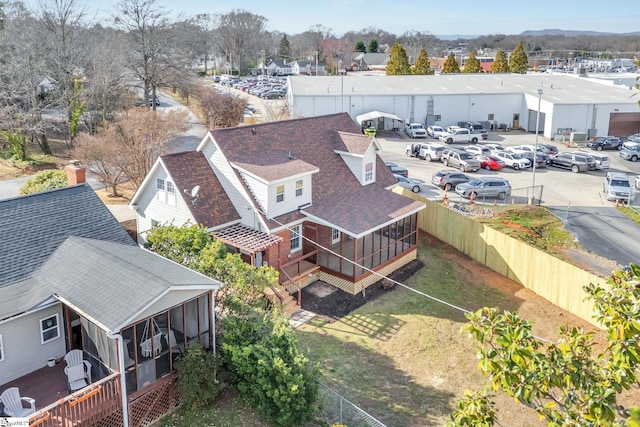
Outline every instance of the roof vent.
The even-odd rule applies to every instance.
[[[255,128],[252,128],[251,131],[252,134],[255,135],[257,133]]]
[[[289,149],[288,154],[288,158],[289,160],[293,160],[294,158],[292,153]]]

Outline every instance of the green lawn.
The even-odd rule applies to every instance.
[[[486,381],[477,369],[474,344],[468,337],[460,335],[460,328],[465,321],[464,313],[397,286],[393,291],[359,309],[334,324],[316,320],[298,329],[301,347],[313,361],[318,363],[323,373],[323,382],[389,426],[412,426],[443,425],[466,388],[479,388]],[[459,260],[448,260],[442,257],[442,247],[439,242],[429,246],[422,241],[418,253],[424,267],[405,284],[423,292],[467,309],[475,310],[485,306],[498,306],[504,309],[516,310],[521,301],[484,284],[474,272],[461,267]],[[536,413],[500,395],[496,400],[499,406],[501,425],[538,425]]]

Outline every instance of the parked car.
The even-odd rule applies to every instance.
[[[408,177],[408,171],[407,169],[400,166],[395,163],[391,162],[385,162],[385,164],[393,174],[402,175],[400,176]]]
[[[423,182],[400,175],[394,173],[394,176],[397,180],[400,186],[408,189],[415,193],[421,192]]]
[[[622,149],[627,149],[632,148],[638,146],[640,146],[640,141],[633,140],[627,139],[629,140],[624,141],[622,145]]]
[[[454,189],[458,184],[469,181],[470,179],[468,176],[460,172],[455,171],[451,170],[440,170],[442,171],[435,172],[432,176],[431,183],[435,186],[443,189],[447,191]]]
[[[522,156],[516,153],[509,152],[505,151],[497,151],[492,154],[497,157],[504,162],[507,166],[511,167],[516,170],[527,168],[531,166],[531,161],[522,157]]]
[[[445,147],[443,145],[435,143],[419,143],[417,144],[411,144],[406,147],[405,152],[406,155],[423,159],[427,161],[437,160],[441,160],[442,153]]]
[[[405,123],[404,133],[412,138],[426,138],[427,132],[423,125],[420,123]]]
[[[504,161],[497,157],[493,155],[485,155],[479,154],[474,156],[475,159],[480,161],[482,169],[491,170],[498,170],[503,169],[506,165]]]
[[[581,172],[585,172],[589,170],[589,156],[582,154],[577,154],[569,152],[562,152],[558,154],[550,157],[550,166],[562,167],[570,170],[575,173]],[[590,159],[593,161],[593,158]]]
[[[624,173],[618,172],[607,172],[604,178],[603,187],[603,191],[608,201],[619,201],[629,203],[634,199],[634,190],[630,183],[628,178]]]
[[[587,162],[588,170],[595,170],[597,169],[595,159],[596,158],[592,155],[596,153],[591,152],[587,152],[578,150],[579,151],[574,151],[570,153],[575,154],[581,156],[585,156]]]
[[[624,147],[619,153],[620,157],[626,160],[629,160],[633,162],[637,161],[640,156],[640,144],[636,144],[632,145],[628,145],[625,149]]]
[[[459,150],[454,148],[445,148],[442,154],[441,161],[447,166],[454,167],[459,169],[463,172],[469,172],[476,171],[480,169],[480,161],[473,159],[472,155],[463,150]]]
[[[540,151],[534,153],[533,151],[523,151],[518,153],[524,158],[529,160],[533,166],[535,157],[536,168],[545,167],[549,164],[550,160],[550,156]]]
[[[605,150],[620,150],[622,146],[623,141],[619,138],[611,136],[601,137],[597,138],[593,141],[589,141],[586,146],[594,150],[600,151]]]
[[[502,146],[501,144],[495,143],[484,143],[483,145],[488,148],[493,152],[494,151],[506,151],[506,147]]]
[[[480,134],[482,139],[484,140],[488,139],[488,132],[482,125],[482,124],[476,121],[464,121],[458,123],[458,126],[469,129],[472,133]]]
[[[150,96],[148,99],[149,106],[153,106],[155,103],[155,106],[159,106],[160,105],[160,101],[159,101],[158,97],[156,97]]]
[[[595,164],[595,168],[596,170],[600,170],[609,169],[610,165],[610,160],[608,156],[607,155],[596,152],[590,152],[589,157],[593,158]]]
[[[496,197],[501,200],[503,200],[511,194],[511,185],[506,179],[498,177],[480,177],[472,179],[468,182],[459,184],[455,187],[455,192],[460,195],[467,198],[488,197]]]
[[[553,155],[558,154],[559,150],[556,146],[550,144],[542,143],[543,144],[538,144],[538,147],[543,151],[550,155]]]
[[[483,145],[471,145],[463,147],[464,150],[473,155],[483,154],[484,155],[489,155],[492,151],[487,147]]]
[[[435,126],[431,126],[427,127],[427,134],[431,137],[435,139],[438,139],[439,137],[447,132],[445,129],[440,126],[439,126],[433,125]]]

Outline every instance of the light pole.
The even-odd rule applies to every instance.
[[[316,78],[318,75],[318,52],[316,49],[315,54],[315,64],[316,62],[315,72]]]
[[[536,122],[535,137],[535,143],[533,161],[532,186],[532,193],[531,204],[533,204],[535,199],[535,178],[537,166],[537,161],[538,139],[539,127],[540,115],[541,101],[541,97],[543,93],[542,89],[538,89],[537,93],[539,98],[538,103]]]

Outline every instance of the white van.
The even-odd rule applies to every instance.
[[[608,156],[604,154],[596,153],[589,153],[589,156],[593,158],[595,162],[596,168],[596,170],[602,170],[609,169],[610,165],[610,160]]]

